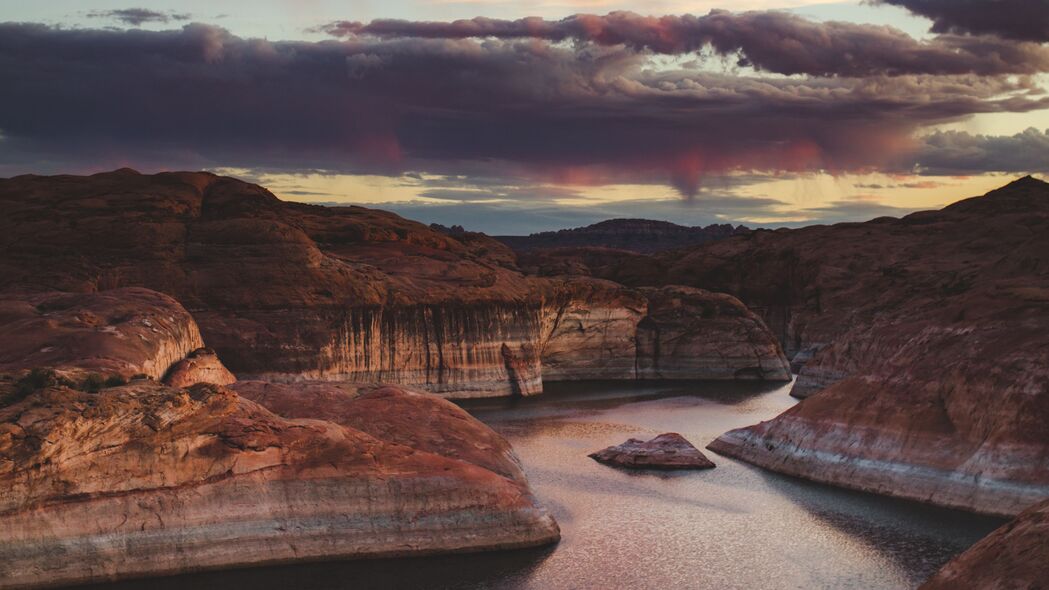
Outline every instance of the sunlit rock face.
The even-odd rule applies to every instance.
[[[1049,502],[1043,502],[1023,512],[1015,519],[995,531],[947,564],[935,575],[923,584],[919,590],[995,589],[1034,589],[1043,587],[1049,573]]]
[[[422,386],[433,392],[459,397],[512,395],[528,395],[542,391],[537,345],[539,338],[539,306],[531,304],[484,303],[459,305],[448,303],[428,305],[379,307],[347,307],[331,311],[326,320],[321,314],[326,310],[306,311],[318,330],[307,334],[289,325],[274,342],[261,352],[271,360],[262,371],[242,377],[275,381],[324,380],[364,383],[394,383]],[[276,345],[291,352],[282,356]],[[303,316],[294,316],[291,321],[301,321]]]
[[[199,330],[191,315],[177,302],[169,296],[143,288],[121,288],[100,293],[16,292],[0,294],[0,372],[13,373],[32,368],[60,367],[68,377],[78,379],[95,372],[100,378],[115,377],[125,379],[138,375],[159,379],[168,372],[169,367],[203,344]]]
[[[236,378],[222,363],[212,349],[202,347],[191,352],[183,359],[171,366],[163,380],[165,384],[174,387],[186,387],[199,383],[206,383],[220,385],[228,385],[236,382]]]
[[[0,576],[6,587],[38,587],[294,561],[525,547],[554,542],[560,535],[555,521],[536,503],[503,440],[469,416],[426,412],[444,401],[393,389],[344,402],[345,415],[364,420],[385,416],[385,408],[374,403],[375,395],[401,398],[394,406],[429,421],[423,428],[408,420],[371,427],[374,435],[345,425],[328,409],[322,419],[286,419],[222,387],[202,384],[184,391],[144,380],[90,394],[62,387],[44,388],[0,410],[0,560]],[[439,455],[424,449],[434,432],[456,440]],[[297,402],[318,407],[307,391],[286,390]],[[451,457],[457,446],[473,453],[462,459]],[[268,402],[282,406],[271,391]]]
[[[507,441],[455,404],[436,396],[412,391],[394,386],[362,387],[344,383],[317,381],[286,384],[257,381],[240,381],[232,388],[243,397],[249,399],[286,418],[305,418],[326,420],[359,430],[382,440],[474,464],[523,484],[526,480],[518,459]]]
[[[0,289],[47,286],[51,289],[97,292],[130,286],[148,287],[171,295],[191,311],[206,342],[237,378],[289,382],[319,380],[403,384],[451,397],[530,395],[541,391],[542,379],[733,378],[783,378],[767,365],[779,363],[779,354],[766,343],[748,352],[738,346],[740,330],[728,329],[730,359],[721,367],[707,349],[698,360],[686,348],[667,354],[652,347],[652,325],[666,334],[711,328],[712,334],[686,334],[685,341],[714,343],[725,334],[724,323],[682,321],[690,327],[670,326],[660,311],[646,322],[649,295],[597,279],[525,276],[508,247],[483,235],[461,232],[451,236],[391,214],[357,207],[324,207],[282,202],[260,187],[206,173],[168,173],[146,176],[127,170],[87,177],[19,177],[0,181],[0,235],[7,236],[7,255],[0,262]]]
[[[801,266],[817,274],[821,304],[805,304],[794,318],[805,317],[802,344],[824,343],[802,370],[795,388],[805,401],[772,421],[725,434],[709,448],[775,470],[829,483],[993,514],[1013,515],[1049,495],[1049,271],[1049,184],[1026,178],[982,197],[959,202],[941,211],[920,213],[902,219],[808,229],[804,245],[793,231],[766,235],[768,249],[779,234],[789,249],[811,259]],[[840,257],[849,248],[867,250],[850,259]]]
[[[585,380],[592,379],[631,380],[637,377],[637,345],[636,340],[638,325],[647,313],[647,299],[637,292],[607,281],[573,280],[566,283],[566,288],[546,305],[543,317],[542,368],[543,379],[550,381]]]

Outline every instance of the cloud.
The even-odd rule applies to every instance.
[[[555,184],[581,186],[620,183],[670,183],[686,195],[696,195],[707,178],[738,172],[765,174],[864,171],[896,166],[922,145],[913,135],[923,127],[979,113],[1022,112],[1049,107],[1049,100],[1028,77],[959,75],[835,78],[734,75],[699,70],[655,68],[648,53],[624,46],[568,45],[531,40],[354,38],[346,41],[276,42],[238,37],[221,28],[197,23],[168,31],[60,29],[40,25],[0,23],[0,74],[6,85],[0,96],[0,174],[86,171],[130,165],[144,170],[213,167],[247,168],[261,171],[399,175],[405,173],[500,179],[508,186]]]
[[[876,0],[876,2],[900,6],[933,21],[932,31],[942,33],[994,34],[1007,39],[1041,42],[1049,42],[1049,0]]]
[[[925,137],[923,146],[916,159],[919,171],[924,174],[935,175],[963,175],[987,172],[1018,173],[1049,172],[1049,130],[1041,131],[1033,127],[1012,136],[997,136],[975,135],[966,132],[952,131],[936,132]]]
[[[177,13],[173,11],[160,11],[143,8],[124,8],[126,9],[94,10],[90,11],[85,15],[91,18],[98,18],[114,20],[133,26],[141,26],[142,24],[154,22],[159,23],[168,23],[174,21],[185,21],[190,19],[191,15],[187,13]]]
[[[424,22],[386,19],[369,22],[337,21],[316,29],[337,37],[352,38],[370,36],[379,38],[462,39],[474,38],[539,39],[554,42],[573,41],[609,46],[620,46],[678,56],[708,49],[721,56],[733,58],[738,66],[751,66],[759,70],[788,75],[803,74],[819,76],[858,76],[923,74],[944,75],[971,74],[1032,74],[1049,70],[1049,49],[1033,43],[1014,43],[994,37],[978,38],[945,34],[929,41],[919,41],[892,27],[840,22],[815,22],[790,13],[771,11],[736,13],[717,9],[704,16],[644,16],[630,12],[613,12],[606,15],[578,14],[554,21],[536,17],[508,20],[481,17],[450,22]]]

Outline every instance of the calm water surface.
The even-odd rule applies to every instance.
[[[913,588],[953,556],[998,526],[1002,521],[832,488],[774,474],[707,452],[718,468],[699,472],[630,472],[604,466],[586,457],[587,453],[635,437],[644,438],[675,430],[701,448],[725,431],[771,418],[794,404],[788,388],[746,384],[586,384],[548,384],[544,395],[532,399],[478,401],[464,404],[469,411],[508,438],[517,450],[536,493],[561,524],[563,541],[555,548],[417,559],[318,564],[197,575],[107,586],[111,588],[384,588],[512,589],[825,588],[888,589]]]

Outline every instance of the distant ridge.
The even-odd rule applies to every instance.
[[[523,252],[540,249],[572,247],[604,247],[644,253],[651,253],[707,243],[750,232],[749,228],[727,224],[712,224],[705,227],[688,227],[669,222],[643,219],[612,219],[583,227],[536,233],[526,236],[494,236],[515,250]]]

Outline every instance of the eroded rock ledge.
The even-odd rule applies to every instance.
[[[390,424],[379,433],[389,441],[332,421],[283,418],[221,386],[202,385],[184,391],[144,381],[91,394],[59,387],[42,390],[0,411],[0,578],[6,587],[36,587],[190,572],[208,569],[350,557],[416,555],[424,553],[522,547],[551,543],[559,538],[557,525],[535,500],[502,448],[487,461],[506,475],[481,467],[485,457],[456,459],[409,445],[425,438],[425,430],[404,431]],[[361,398],[360,407],[347,400],[345,413],[366,421],[386,412],[368,404],[375,396],[427,396],[389,390]],[[486,432],[486,427],[469,418],[472,430]],[[309,399],[308,392],[294,391],[296,401]],[[489,442],[499,438],[488,430]],[[436,423],[447,417],[429,416]]]

